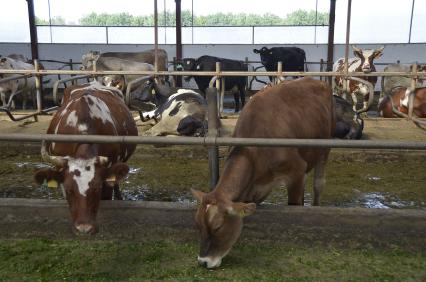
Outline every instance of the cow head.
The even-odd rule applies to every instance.
[[[13,67],[11,59],[7,57],[1,57],[0,60],[0,69],[12,69],[15,67]]]
[[[182,59],[182,67],[184,71],[195,71],[200,70],[199,68],[201,67],[197,66],[196,63],[196,59],[192,58],[186,58]],[[191,78],[191,76],[185,76],[184,79],[188,82]],[[198,69],[196,68],[198,67]]]
[[[56,156],[51,156],[47,154],[44,143],[42,146],[42,156],[44,160],[54,164],[55,168],[48,168],[37,170],[34,176],[35,183],[42,184],[47,180],[48,184],[53,182],[62,187],[66,199],[68,203],[74,228],[78,233],[93,234],[97,232],[96,216],[102,195],[102,190],[114,185],[125,178],[129,170],[127,164],[120,162],[115,163],[109,166],[109,162],[108,157],[96,156],[85,158],[80,158]]]
[[[199,204],[196,212],[195,221],[200,233],[200,250],[198,258],[198,263],[208,268],[215,268],[220,266],[222,258],[226,256],[238,238],[241,232],[243,226],[243,222],[242,218],[253,213],[256,207],[255,203],[247,203],[226,201],[220,200],[210,194],[204,193],[196,190],[192,190],[193,195],[197,200]]]
[[[268,47],[262,47],[262,48],[258,50],[259,49],[253,49],[253,52],[256,54],[260,54],[261,62],[263,65],[267,65],[272,60],[274,60],[273,53],[273,51],[272,50],[267,48]]]
[[[122,75],[107,75],[102,77],[102,84],[108,87],[114,87],[122,91],[124,90],[126,84],[126,80],[124,76]]]
[[[353,45],[352,47],[354,52],[354,55],[359,58],[360,58],[361,62],[362,71],[365,73],[370,73],[370,72],[375,70],[374,67],[373,63],[374,59],[379,58],[380,58],[383,52],[384,48],[384,46],[377,49],[361,49]]]
[[[83,55],[82,58],[82,65],[80,69],[83,70],[93,70],[94,65],[97,60],[98,60],[100,56],[100,52],[98,51],[89,51],[88,53]]]

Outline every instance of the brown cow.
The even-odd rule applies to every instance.
[[[227,254],[240,235],[243,224],[242,218],[254,212],[257,203],[262,202],[271,191],[272,184],[277,181],[284,181],[288,190],[288,204],[293,205],[304,205],[304,189],[307,173],[315,167],[314,192],[314,205],[318,205],[321,191],[325,183],[324,171],[329,149],[269,147],[241,147],[237,146],[232,149],[226,162],[224,170],[215,189],[208,193],[192,190],[193,194],[199,203],[195,219],[201,235],[201,246],[198,262],[208,268],[214,268],[220,266],[222,258]],[[331,138],[334,128],[334,115],[331,89],[325,83],[308,78],[291,81],[287,81],[275,86],[265,88],[254,95],[243,109],[237,122],[233,136],[249,138],[313,138],[324,139]]]
[[[370,73],[376,71],[374,64],[374,59],[381,57],[384,47],[376,49],[362,49],[352,46],[354,52],[355,58],[348,58],[348,72],[359,72]],[[353,107],[356,112],[357,101],[356,94],[360,94],[364,97],[363,110],[367,111],[370,91],[367,85],[358,81],[349,80],[349,93],[351,94],[353,101]],[[343,76],[336,76],[334,80],[335,90],[339,96],[343,96],[344,100],[346,98],[342,90],[344,85],[344,80]],[[333,71],[339,72],[344,70],[344,58],[340,58],[333,66]],[[363,77],[358,77],[364,80],[370,82],[374,88],[377,81],[377,77],[373,76]]]
[[[65,191],[64,195],[69,205],[73,224],[76,230],[82,233],[95,233],[97,229],[96,224],[96,216],[100,200],[111,200],[114,192],[115,198],[119,198],[118,182],[126,176],[129,169],[125,163],[135,150],[135,145],[125,144],[59,143],[42,143],[42,158],[55,164],[54,168],[42,169],[36,172],[34,178],[39,185],[45,181],[55,181],[60,184]],[[63,103],[53,117],[46,134],[109,135],[127,135],[136,136],[138,132],[134,121],[122,98],[121,92],[114,88],[106,88],[96,82],[88,85],[75,86],[66,90]]]
[[[378,106],[378,110],[381,116],[388,118],[393,118],[398,117],[393,113],[392,108],[392,102],[396,109],[403,113],[408,114],[408,95],[409,91],[404,87],[400,87],[398,88],[394,88],[391,94],[384,97]],[[417,88],[415,91],[415,95],[413,109],[413,114],[420,118],[426,118],[426,88]]]

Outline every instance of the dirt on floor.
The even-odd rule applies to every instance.
[[[401,118],[388,119],[380,118],[364,118],[365,123],[363,135],[363,139],[380,140],[378,139],[392,140],[426,141],[426,131],[422,130],[414,125],[412,122]],[[37,122],[32,118],[23,121],[15,122],[11,121],[7,115],[0,113],[0,133],[16,133],[37,134],[41,134],[46,132],[52,116],[50,115],[39,116]],[[231,135],[238,117],[236,114],[225,114],[221,120],[221,124],[222,128],[221,132],[222,136],[227,136]],[[151,124],[142,122],[138,119],[137,124],[140,134],[150,128]],[[28,114],[28,112],[13,113],[18,117],[23,114]],[[138,113],[134,111],[133,116],[137,117]]]

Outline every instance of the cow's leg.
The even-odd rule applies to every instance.
[[[352,92],[351,95],[353,102],[353,109],[356,113],[357,109],[357,105],[358,101],[356,96],[356,92]]]
[[[239,95],[240,95],[239,92],[235,91],[233,91],[234,98],[235,108],[234,106],[235,112],[236,113],[238,112],[240,108]]]
[[[1,92],[0,94],[0,98],[2,103],[2,106],[5,107],[7,106],[6,98],[6,94],[5,92]]]
[[[288,190],[288,205],[304,205],[304,193],[306,178],[306,169],[307,165],[305,161],[299,157],[294,159],[291,170],[288,176],[289,181]]]
[[[313,204],[314,206],[318,206],[320,202],[320,196],[322,191],[325,186],[325,167],[328,156],[328,154],[329,150],[327,150],[321,157],[314,169],[314,176],[313,185],[314,195]]]
[[[240,98],[241,102],[241,108],[243,108],[245,104],[245,96],[246,94],[245,87],[243,84],[239,89]]]
[[[121,200],[123,199],[122,196],[121,192],[119,188],[119,185],[117,184],[115,184],[113,188],[114,200]]]
[[[101,200],[111,200],[113,196],[113,187],[112,187],[109,185],[104,184],[102,188]]]
[[[25,88],[22,92],[22,109],[25,110],[26,110],[27,98],[28,90],[26,89]]]

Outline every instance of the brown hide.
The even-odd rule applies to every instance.
[[[255,207],[254,203],[260,203],[267,197],[271,190],[270,184],[276,181],[284,180],[287,185],[289,196],[288,200],[289,204],[303,205],[303,200],[305,176],[315,166],[314,195],[314,204],[318,204],[320,191],[324,184],[324,167],[330,149],[287,148],[261,147],[234,147],[231,151],[216,188],[211,193],[204,193],[197,191],[192,191],[200,204],[197,211],[196,220],[201,236],[201,246],[198,262],[209,268],[219,267],[222,259],[228,252],[240,234],[242,227],[242,217],[253,212]],[[334,114],[331,90],[325,83],[308,78],[291,81],[287,81],[275,86],[268,86],[254,95],[243,109],[237,122],[233,136],[248,138],[289,138],[330,139],[334,130]]]
[[[392,99],[393,104],[397,110],[403,113],[408,114],[408,108],[402,105],[401,106],[401,101],[404,97],[407,89],[402,87],[393,90],[391,95],[385,96],[378,106],[378,110],[381,115],[386,118],[393,118],[397,117],[392,110],[392,104],[390,99]],[[414,115],[420,118],[426,118],[426,88],[419,88],[415,90],[415,94],[413,110]]]
[[[37,183],[41,183],[45,180],[54,180],[63,185],[64,190],[75,229],[84,233],[93,233],[97,232],[96,221],[96,216],[99,205],[101,199],[112,200],[113,188],[117,198],[119,198],[118,182],[127,175],[129,168],[125,163],[135,150],[136,144],[88,144],[47,142],[45,146],[48,154],[56,159],[60,159],[61,163],[55,162],[56,167],[52,169],[42,169],[36,172],[34,177]],[[136,126],[131,114],[121,97],[117,94],[116,90],[101,90],[101,84],[93,83],[89,85],[77,86],[65,90],[63,103],[52,119],[46,134],[105,135],[137,136],[138,134]]]

